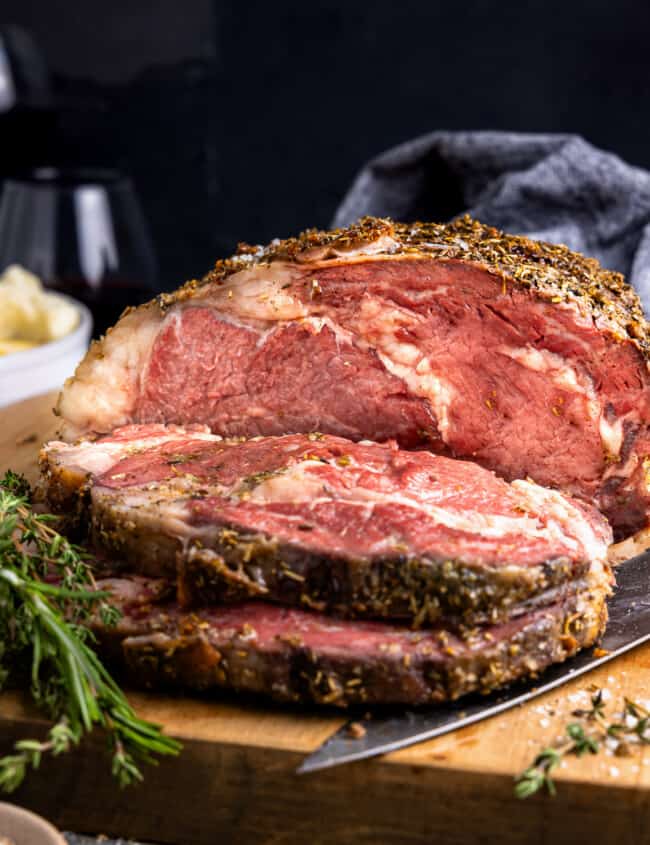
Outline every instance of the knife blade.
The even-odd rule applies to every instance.
[[[388,753],[447,733],[490,717],[535,698],[585,673],[650,640],[650,549],[617,567],[617,588],[609,603],[609,620],[606,631],[598,647],[600,656],[595,656],[593,647],[563,663],[549,668],[539,679],[518,683],[503,691],[486,696],[467,697],[429,710],[409,710],[364,721],[365,735],[359,738],[350,737],[347,722],[298,766],[297,773],[303,774]]]

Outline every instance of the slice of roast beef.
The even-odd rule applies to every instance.
[[[94,547],[122,558],[144,575],[178,576],[182,604],[231,601],[250,595],[350,616],[402,618],[418,624],[435,622],[441,615],[457,617],[467,623],[502,619],[563,599],[579,590],[595,569],[603,572],[611,531],[605,519],[592,507],[522,479],[508,483],[480,466],[428,453],[402,450],[393,442],[380,444],[317,434],[230,440],[196,430],[151,425],[123,427],[109,436],[73,445],[53,441],[43,449],[42,460],[50,506],[62,513],[81,510],[90,524]]]
[[[106,433],[125,423],[206,424],[213,432],[229,436],[277,435],[318,430],[354,439],[396,440],[401,444],[475,461],[509,479],[526,478],[596,503],[622,536],[647,524],[650,401],[647,327],[635,293],[620,276],[563,247],[507,235],[465,217],[448,224],[402,224],[368,217],[349,229],[309,233],[262,248],[245,247],[202,279],[125,314],[104,339],[95,343],[63,391],[58,405],[65,440],[89,433]]]
[[[453,699],[473,691],[487,692],[523,676],[533,675],[593,643],[601,632],[606,619],[605,590],[600,582],[580,595],[496,626],[481,627],[461,633],[442,627],[420,632],[382,622],[339,620],[316,613],[259,602],[199,609],[186,614],[178,605],[160,598],[165,592],[156,581],[134,577],[98,581],[100,588],[109,589],[124,615],[117,628],[106,628],[96,621],[94,629],[105,655],[127,668],[135,684],[151,687],[177,686],[197,689],[224,688],[266,695],[277,700],[345,706],[356,703],[417,705]]]

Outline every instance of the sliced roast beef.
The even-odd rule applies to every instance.
[[[66,440],[88,433],[106,433],[125,423],[206,424],[213,432],[229,436],[277,435],[315,430],[355,439],[395,439],[401,444],[475,461],[509,479],[526,478],[596,503],[622,536],[646,525],[650,493],[646,478],[650,453],[650,405],[647,326],[635,293],[620,276],[563,247],[507,235],[465,217],[450,224],[400,224],[368,217],[349,229],[309,233],[262,248],[245,247],[202,279],[125,314],[103,340],[96,342],[63,391],[58,407]]]
[[[607,616],[602,582],[581,595],[501,624],[459,633],[443,627],[421,632],[380,622],[339,620],[316,613],[259,602],[199,609],[189,614],[162,597],[165,591],[157,581],[132,577],[99,581],[100,588],[109,589],[124,615],[116,629],[94,624],[100,646],[114,661],[124,664],[137,684],[152,687],[182,686],[197,689],[224,688],[261,694],[280,700],[345,706],[353,703],[418,705],[450,699],[475,691],[486,692],[520,677],[535,674],[596,641]]]
[[[183,604],[237,600],[246,595],[353,616],[404,618],[421,625],[452,615],[468,623],[504,619],[574,595],[596,571],[603,573],[611,531],[605,519],[592,507],[522,479],[509,484],[480,466],[428,453],[402,450],[393,442],[380,444],[317,434],[229,440],[198,430],[149,425],[123,427],[109,436],[71,446],[57,441],[44,447],[42,459],[50,505],[60,512],[82,511],[91,524],[94,547],[120,556],[142,574],[179,577],[179,597]]]

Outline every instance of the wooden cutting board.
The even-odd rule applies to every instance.
[[[100,737],[67,757],[45,762],[14,797],[15,801],[43,814],[60,827],[178,845],[273,843],[412,845],[485,842],[505,845],[588,842],[643,843],[650,841],[650,752],[622,759],[604,755],[572,760],[558,772],[558,795],[554,798],[542,795],[521,802],[513,797],[513,776],[526,766],[541,746],[551,743],[565,728],[571,710],[583,705],[579,696],[593,684],[606,688],[617,701],[627,696],[650,698],[650,647],[642,648],[541,699],[480,724],[385,757],[306,776],[293,774],[303,755],[315,749],[344,719],[326,711],[307,711],[237,702],[235,698],[199,698],[133,693],[130,699],[144,717],[159,723],[186,744],[180,757],[147,770],[143,785],[122,791],[111,781]],[[10,467],[35,479],[38,446],[52,435],[57,425],[51,411],[55,396],[47,394],[0,411],[0,471]],[[45,725],[20,694],[0,694],[0,752],[6,753],[16,738],[42,733]]]

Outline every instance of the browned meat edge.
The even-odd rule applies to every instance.
[[[96,624],[95,632],[105,653],[122,666],[136,684],[149,688],[189,688],[197,690],[220,688],[265,695],[279,701],[325,704],[341,707],[356,704],[399,704],[418,705],[446,701],[473,692],[487,693],[519,678],[532,675],[592,644],[603,630],[607,614],[603,593],[596,592],[537,611],[510,636],[492,637],[489,628],[465,633],[465,642],[441,651],[439,645],[447,636],[444,630],[421,635],[438,639],[435,649],[421,649],[411,657],[385,649],[359,654],[354,647],[336,652],[308,648],[288,629],[285,636],[277,637],[273,648],[258,649],[246,625],[224,631],[201,611],[185,615],[174,605],[165,605],[135,617],[126,617],[117,629],[108,630]]]
[[[265,247],[240,244],[237,255],[217,262],[213,270],[200,280],[191,280],[178,290],[158,297],[158,303],[163,309],[192,296],[198,288],[211,283],[219,283],[234,273],[256,264],[268,264],[276,260],[299,262],[324,259],[373,242],[384,236],[391,239],[389,255],[427,255],[440,261],[463,260],[484,266],[487,270],[526,288],[538,289],[542,294],[558,296],[562,301],[579,298],[587,310],[595,316],[605,314],[617,324],[622,339],[629,339],[648,356],[650,349],[647,324],[636,293],[620,273],[605,269],[596,260],[572,251],[567,247],[508,234],[465,216],[448,223],[402,223],[383,218],[365,217],[347,228],[332,230],[307,230],[297,237],[274,241]]]
[[[216,551],[191,547],[187,554],[178,556],[179,600],[186,606],[237,600],[247,596],[256,596],[289,605],[309,607],[350,617],[368,617],[409,620],[416,626],[433,623],[443,617],[454,617],[468,624],[500,621],[523,612],[532,605],[549,603],[564,591],[575,590],[590,569],[589,562],[583,561],[575,568],[566,558],[557,558],[537,567],[509,566],[491,568],[455,560],[438,560],[398,556],[367,561],[359,568],[349,558],[315,554],[259,535],[239,535],[234,527],[224,527]]]

